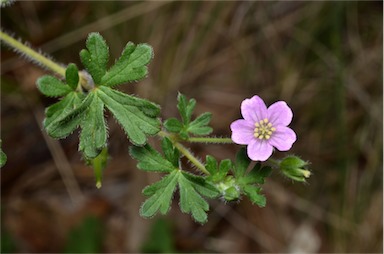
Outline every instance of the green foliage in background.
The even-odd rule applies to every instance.
[[[69,232],[65,247],[64,248],[64,253],[102,253],[102,245],[104,233],[104,228],[101,220],[93,216],[86,216],[83,220],[79,225],[74,228]]]
[[[7,158],[6,154],[3,152],[2,147],[2,142],[0,139],[0,168],[4,166],[6,164]]]
[[[172,231],[173,227],[169,221],[161,218],[155,220],[152,225],[148,236],[146,240],[143,244],[141,248],[141,252],[146,253],[175,253],[174,235]]]

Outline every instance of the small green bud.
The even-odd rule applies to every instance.
[[[226,201],[234,201],[239,199],[241,194],[241,193],[240,189],[236,183],[235,179],[231,176],[227,176],[224,181],[221,182],[216,185],[217,189],[219,190],[223,197]]]
[[[223,196],[226,201],[234,201],[239,199],[240,197],[240,192],[238,188],[235,188],[238,186],[231,186],[224,191]]]
[[[298,157],[296,156],[289,156],[280,161],[280,168],[283,174],[288,177],[296,181],[303,182],[307,181],[305,179],[310,177],[311,173],[307,168],[308,164],[308,162],[304,161]]]

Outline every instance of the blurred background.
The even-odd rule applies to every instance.
[[[299,137],[289,153],[275,152],[277,158],[293,153],[311,162],[312,175],[307,184],[294,183],[275,171],[263,188],[268,201],[265,208],[254,207],[246,198],[239,203],[227,204],[212,200],[208,223],[201,226],[179,210],[176,198],[169,214],[148,219],[140,218],[138,211],[143,200],[142,188],[160,178],[159,174],[148,174],[137,169],[136,162],[128,156],[129,141],[112,116],[108,116],[110,161],[104,173],[103,188],[96,189],[92,169],[85,165],[77,151],[78,132],[63,140],[54,140],[46,136],[41,126],[44,116],[44,108],[57,100],[43,97],[36,89],[35,80],[47,72],[19,57],[7,47],[1,46],[1,130],[2,148],[9,158],[1,172],[1,252],[215,252],[219,253],[258,252],[383,252],[383,138],[382,134],[383,96],[383,11],[383,2],[251,2],[167,2],[161,1],[139,2],[99,2],[21,1],[1,9],[1,27],[64,64],[73,62],[81,66],[78,54],[83,47],[88,33],[99,31],[110,45],[111,60],[117,58],[128,41],[150,43],[156,55],[150,65],[150,76],[139,83],[120,86],[120,90],[149,99],[161,105],[163,118],[177,117],[176,98],[178,91],[197,100],[197,114],[208,111],[213,113],[212,125],[217,136],[230,136],[229,124],[240,117],[240,102],[257,94],[269,105],[278,100],[286,100],[295,113],[291,126]],[[219,159],[232,158],[239,147],[235,145],[194,145],[189,147],[201,158],[210,153]],[[155,137],[150,143],[157,145]]]

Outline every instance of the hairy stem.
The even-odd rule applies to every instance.
[[[12,48],[18,53],[23,56],[24,56],[31,61],[44,68],[48,69],[64,78],[65,76],[66,68],[63,66],[53,61],[46,56],[34,50],[30,47],[13,38],[13,37],[2,31],[0,31],[0,40]],[[80,82],[81,86],[88,90],[92,88],[89,84],[89,82],[83,73],[79,71]]]
[[[161,131],[157,134],[162,137],[167,137],[171,140],[173,144],[184,156],[188,158],[188,160],[192,163],[202,172],[207,175],[211,175],[210,174],[203,164],[201,163],[199,159],[198,159],[184,146],[179,142],[170,134],[164,131]]]
[[[232,144],[233,142],[231,138],[227,138],[213,137],[191,137],[186,140],[186,141],[190,142],[201,143],[211,143],[228,144]]]
[[[37,63],[50,70],[58,74],[63,77],[65,77],[65,68],[62,66],[54,62],[50,59],[38,52],[20,42],[2,31],[0,31],[0,39],[19,53],[25,56],[32,61]]]

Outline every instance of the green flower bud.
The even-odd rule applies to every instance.
[[[240,191],[235,186],[233,186],[228,188],[224,191],[223,195],[224,194],[223,196],[226,201],[234,201],[239,199],[240,197]]]
[[[236,183],[235,179],[231,176],[227,176],[224,181],[221,182],[216,185],[217,189],[219,190],[223,197],[226,201],[234,201],[239,199],[241,194],[241,193],[240,189]]]
[[[280,161],[280,168],[283,174],[288,177],[296,181],[303,182],[307,181],[305,179],[310,177],[311,173],[307,168],[308,164],[308,162],[304,161],[298,157],[296,156],[289,156]]]

